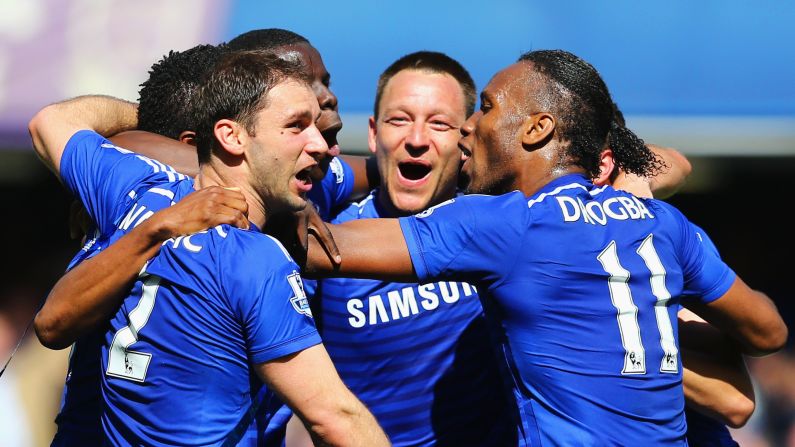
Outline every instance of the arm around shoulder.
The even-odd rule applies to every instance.
[[[28,126],[35,151],[42,160],[57,176],[60,172],[60,160],[68,140],[77,132],[86,129],[95,131],[105,137],[124,130],[133,129],[137,124],[137,104],[105,96],[84,96],[50,105],[41,110],[33,117]]]
[[[761,356],[773,353],[781,349],[785,345],[788,335],[788,329],[773,301],[765,294],[751,288],[738,276],[727,291],[719,298],[709,303],[688,303],[687,307],[737,341],[745,354],[755,356]]]

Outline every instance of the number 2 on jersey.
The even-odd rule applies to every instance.
[[[144,280],[140,299],[137,305],[128,315],[129,324],[116,332],[112,341],[108,354],[108,363],[106,371],[107,375],[140,382],[144,382],[152,354],[128,350],[129,346],[138,341],[138,333],[146,324],[154,308],[156,294],[160,283],[160,278],[156,276],[147,276]]]
[[[638,309],[633,300],[629,284],[630,273],[620,264],[615,241],[611,242],[597,257],[605,272],[609,274],[608,283],[612,302],[617,311],[617,319],[623,347],[625,352],[622,374],[646,374],[645,349],[642,342],[637,316]],[[660,373],[678,373],[678,351],[674,338],[673,329],[667,309],[667,304],[671,296],[665,284],[666,271],[653,244],[653,235],[649,234],[642,242],[636,252],[645,263],[651,274],[650,280],[652,292],[656,299],[654,310],[660,337],[660,343],[664,353],[660,367]]]

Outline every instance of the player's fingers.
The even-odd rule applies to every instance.
[[[224,208],[214,215],[212,226],[227,224],[238,228],[245,229],[249,229],[249,220],[239,210],[227,208]]]
[[[230,188],[214,187],[210,190],[211,196],[211,200],[229,207],[237,209],[244,213],[244,214],[248,212],[248,204],[245,197],[239,189],[240,188]]]
[[[318,223],[320,224],[314,223],[309,228],[321,244],[329,258],[335,266],[339,266],[342,260],[340,252],[331,232],[323,222]]]

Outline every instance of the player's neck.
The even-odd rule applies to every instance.
[[[224,172],[224,170],[215,169],[211,164],[203,164],[194,182],[194,189],[200,189],[212,186],[219,186],[229,188],[238,188],[244,196],[248,205],[248,220],[256,225],[262,229],[267,219],[267,214],[263,203],[259,196],[253,189],[250,183],[233,174],[235,172]]]

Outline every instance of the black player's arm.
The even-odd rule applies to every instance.
[[[686,309],[679,311],[679,335],[681,352],[684,369],[683,374],[683,386],[687,403],[690,408],[734,428],[742,427],[753,413],[755,406],[755,398],[752,384],[741,353],[734,342],[714,327]]]
[[[328,225],[341,255],[341,263],[335,266],[316,239],[310,237],[306,272],[308,276],[341,276],[365,278],[375,278],[405,282],[416,282],[417,280],[407,246],[398,219],[362,219],[335,225]]]
[[[390,445],[389,441],[374,417],[343,383],[336,371],[323,345],[319,344],[294,354],[271,361],[255,365],[255,370],[261,379],[278,394],[282,401],[286,403],[302,421],[316,445],[373,447]]]
[[[773,353],[781,349],[787,341],[788,329],[772,300],[763,293],[752,289],[738,276],[727,292],[719,298],[707,304],[696,301],[683,303],[688,308],[730,337],[736,342],[745,355],[760,356]]]
[[[368,194],[369,192],[380,184],[380,177],[377,166],[375,157],[370,156],[340,155],[340,158],[346,162],[352,169],[354,176],[354,185],[349,200],[354,201]]]
[[[249,226],[246,218],[247,206],[244,196],[237,190],[231,190],[219,187],[209,187],[193,193],[174,205],[156,213],[97,255],[79,264],[61,278],[52,289],[42,308],[35,317],[34,328],[41,343],[51,349],[62,349],[69,346],[79,337],[89,332],[108,319],[118,308],[148,259],[155,255],[164,240],[184,234],[189,234],[221,224],[229,224],[245,228]]]
[[[160,135],[148,132],[135,130],[119,133],[109,139],[116,145],[159,161],[172,167],[177,171],[194,178],[199,172],[198,158],[195,146]]]
[[[76,132],[87,129],[95,131],[104,136],[112,135],[125,130],[133,129],[137,124],[137,104],[132,103],[106,96],[83,96],[50,105],[42,109],[33,117],[28,126],[35,151],[48,168],[60,178],[60,163],[63,152],[68,141]]]

